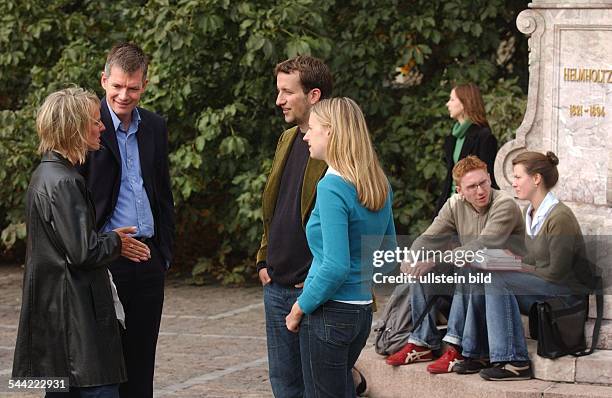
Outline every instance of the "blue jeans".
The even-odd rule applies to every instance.
[[[469,268],[461,268],[456,272],[465,278],[465,283],[457,283],[455,287],[455,291],[448,320],[447,332],[443,340],[449,343],[462,347],[462,354],[467,357],[476,358],[487,357],[489,351],[488,346],[485,311],[484,287],[482,283],[469,283],[469,276],[481,274],[483,272]]]
[[[271,282],[264,287],[264,296],[269,372],[270,382],[274,396],[278,398],[284,398],[303,397],[304,389],[300,351],[300,343],[298,334],[290,332],[287,328],[285,319],[303,289],[284,286]]]
[[[425,310],[428,302],[435,296],[446,296],[453,294],[454,284],[447,284],[443,286],[439,284],[422,283],[418,281],[413,284],[411,294],[412,316],[413,326],[420,316]],[[436,326],[437,310],[437,305],[433,305],[427,315],[419,326],[411,332],[408,342],[435,350],[440,348],[442,336]],[[463,331],[464,315],[465,311],[463,307],[457,309],[454,296],[448,322],[448,332],[454,336],[463,336]],[[438,266],[428,274],[434,275],[442,273],[448,273],[453,269],[443,265],[442,270]],[[458,273],[464,272],[461,268],[457,268]]]
[[[304,316],[300,326],[299,335],[302,352],[302,365],[304,376],[305,390],[304,397],[328,398],[355,397],[356,394],[351,371],[361,352],[366,343],[372,323],[372,312],[371,305],[359,305],[336,302],[330,300],[315,310],[312,314]]]
[[[584,297],[573,295],[571,289],[565,286],[549,282],[532,273],[520,272],[492,272],[492,279],[490,284],[485,284],[486,322],[491,362],[528,361],[529,357],[521,319],[521,313],[527,314],[532,304],[536,302],[559,296],[570,306],[580,301]]]
[[[119,391],[119,384],[115,384],[111,385],[107,385],[90,387],[70,387],[69,392],[46,392],[45,398],[120,398]]]

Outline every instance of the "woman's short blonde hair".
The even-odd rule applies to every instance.
[[[347,180],[356,187],[359,201],[363,206],[373,211],[381,210],[384,206],[389,192],[389,183],[381,167],[371,141],[364,116],[358,105],[349,97],[324,99],[314,105],[311,112],[322,124],[330,129],[330,136],[326,152],[327,163],[336,170]]]
[[[56,151],[62,154],[73,164],[84,163],[88,149],[87,141],[88,131],[91,124],[93,110],[100,107],[100,101],[94,94],[79,87],[71,87],[53,93],[48,96],[38,111],[36,122],[37,132],[40,139],[38,150],[41,154],[48,151]]]

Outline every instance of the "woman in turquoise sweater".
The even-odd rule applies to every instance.
[[[325,161],[330,168],[318,184],[316,203],[306,228],[307,239],[313,255],[313,261],[302,292],[286,319],[287,329],[299,333],[305,391],[304,397],[355,397],[351,370],[367,340],[372,322],[372,250],[395,249],[395,231],[392,212],[392,193],[387,179],[380,165],[370,139],[364,116],[357,104],[349,98],[334,98],[321,101],[312,108],[309,123],[309,129],[303,140],[308,142],[311,157]]]

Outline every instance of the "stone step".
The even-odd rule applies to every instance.
[[[602,320],[598,342],[596,348],[600,350],[612,350],[612,320]],[[585,336],[587,341],[587,345],[590,347],[595,319],[589,319],[585,326]],[[522,315],[523,327],[525,336],[530,337],[529,330],[528,316]]]
[[[603,318],[603,319],[612,320],[612,295],[604,295]],[[589,298],[589,318],[596,318],[596,306],[595,297],[591,295]]]
[[[528,340],[528,347],[535,377],[541,380],[562,382],[594,383],[599,384],[610,385],[612,395],[612,351],[605,350],[597,351],[590,355],[581,357],[565,356],[552,360],[541,357],[536,354],[537,348],[537,342],[533,340]]]
[[[368,346],[361,354],[356,366],[364,375],[368,384],[367,396],[374,398],[391,398],[410,397],[445,398],[449,397],[458,398],[464,397],[477,398],[483,397],[516,398],[587,398],[612,397],[612,387],[586,384],[570,384],[540,380],[493,382],[484,380],[478,375],[467,375],[449,374],[435,375],[429,374],[426,370],[427,363],[420,363],[397,367],[391,367],[384,362],[384,357],[380,356],[374,352],[373,348]]]

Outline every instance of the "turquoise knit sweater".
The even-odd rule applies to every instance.
[[[315,206],[306,227],[307,240],[313,256],[313,261],[304,285],[304,289],[298,300],[301,309],[308,315],[328,300],[355,301],[366,301],[372,299],[371,289],[373,269],[372,260],[372,251],[380,249],[387,250],[395,250],[396,244],[395,230],[392,212],[392,194],[390,190],[384,208],[375,212],[369,210],[358,202],[356,187],[339,176],[328,172],[318,184]],[[366,244],[362,247],[362,236]]]

